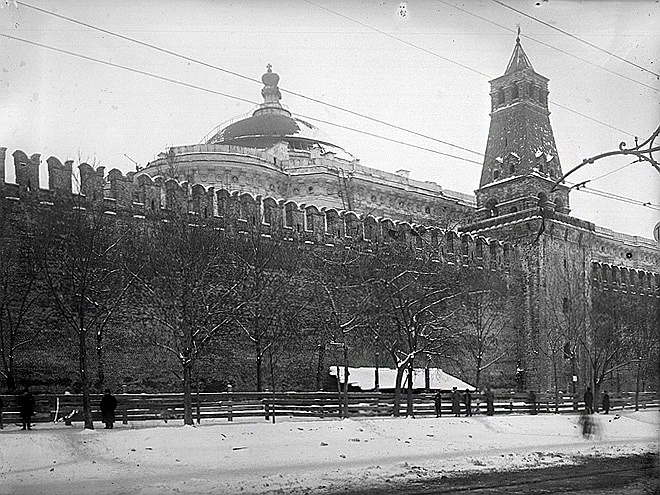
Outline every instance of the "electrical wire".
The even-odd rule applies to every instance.
[[[528,39],[546,47],[559,52],[612,74],[660,93],[660,89],[644,83],[638,80],[612,70],[602,65],[597,64],[589,60],[566,51],[558,47],[525,34],[520,34],[522,38]],[[475,13],[444,0],[436,0],[441,3],[486,22],[512,33],[516,33],[516,31]]]
[[[98,59],[41,43],[13,36],[0,32],[0,35],[12,40],[21,42],[79,58],[135,73],[167,82],[236,100],[256,105],[257,103],[247,99],[224,93],[181,81],[122,65]],[[482,164],[476,161],[461,157],[444,153],[439,151],[392,139],[376,134],[308,116],[300,115],[301,117],[331,125],[392,142],[419,149],[441,155],[480,165]],[[656,209],[650,202],[643,202],[605,192],[589,188],[583,187],[581,191],[611,199],[651,208]]]
[[[17,4],[57,18],[89,28],[160,52],[178,58],[240,78],[258,84],[262,84],[260,80],[191,57],[127,36],[69,17],[19,1],[17,1]],[[281,92],[288,94],[354,115],[386,126],[392,128],[455,148],[477,155],[484,156],[481,152],[445,141],[438,138],[414,131],[380,119],[373,117],[330,103],[287,89],[283,87],[279,87]],[[454,156],[448,154],[445,156]]]
[[[244,98],[217,91],[200,86],[134,68],[88,56],[67,50],[10,35],[0,32],[0,35],[12,40],[21,42],[79,58],[135,73],[167,82],[217,95],[255,105],[259,103]],[[309,116],[301,114],[294,114],[305,119],[316,121],[355,132],[409,147],[456,159],[481,166],[482,162],[477,161],[410,143],[404,141],[396,140],[377,134]]]
[[[303,0],[304,2],[348,20],[361,26],[365,27],[404,44],[451,63],[457,65],[470,71],[491,79],[495,77],[463,64],[438,54],[432,51],[386,32],[378,29],[362,22],[345,15],[326,7],[317,4],[309,0]],[[551,99],[547,101],[558,107],[616,131],[630,136],[634,136],[634,134],[611,125],[566,106],[560,104]]]
[[[115,63],[98,59],[63,49],[6,34],[1,32],[0,35],[9,39],[29,44],[86,60],[117,68],[178,85],[251,104],[258,105],[258,103],[247,99],[167,77]],[[203,65],[255,82],[259,82],[257,80],[232,71],[227,70],[165,49],[86,24],[21,2],[16,2],[22,5],[95,29],[163,52],[172,55]],[[296,114],[300,117],[330,125],[391,142],[476,164],[482,166],[481,162],[427,148],[347,126],[309,116]],[[650,202],[643,202],[605,192],[583,187],[583,191],[608,198],[631,203],[636,205],[655,208]],[[401,127],[392,125],[337,106],[329,105],[335,108],[397,128],[409,132],[483,156],[483,154],[469,149],[422,135]],[[288,93],[315,101],[322,104],[326,103],[288,90]],[[383,32],[385,34],[411,46],[417,46]],[[429,53],[444,58],[425,49],[419,48]],[[370,27],[357,21],[353,21],[368,27]],[[341,14],[336,14],[342,17],[349,18]],[[590,117],[580,113],[583,117],[590,118]],[[311,2],[304,0],[311,4],[316,5]],[[470,70],[476,70],[463,66]]]
[[[602,48],[579,37],[571,33],[539,19],[533,16],[515,8],[499,0],[490,0],[499,5],[535,21],[543,25],[559,32],[610,56],[651,74],[660,79],[660,74],[652,71],[644,67]]]

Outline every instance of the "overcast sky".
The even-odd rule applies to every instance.
[[[83,161],[124,171],[135,170],[132,160],[144,165],[168,146],[199,143],[213,128],[235,116],[251,112],[261,99],[259,80],[269,62],[281,78],[279,87],[434,138],[406,133],[283,91],[283,102],[293,113],[388,137],[382,140],[325,123],[314,122],[364,165],[389,171],[408,169],[413,179],[433,181],[448,189],[470,193],[477,189],[490,118],[489,80],[503,74],[515,44],[517,24],[521,26],[523,46],[536,71],[549,78],[551,121],[564,172],[590,156],[616,149],[621,141],[648,138],[660,122],[660,66],[660,3],[653,1],[502,1],[538,20],[531,19],[491,0],[362,1],[294,0],[285,1],[119,0],[110,1],[26,0],[27,4],[166,49],[244,77],[178,58],[41,12],[17,2],[2,0],[0,33],[54,47],[202,88],[191,88],[0,36],[0,146],[42,155]],[[652,238],[652,228],[660,219],[660,174],[645,162],[628,165],[633,159],[618,156],[586,166],[569,179],[571,183],[591,179],[590,188],[651,206],[610,199],[583,190],[571,192],[572,215],[617,231]],[[466,159],[458,159],[393,142],[397,140]],[[551,25],[603,49],[599,50],[551,27]]]

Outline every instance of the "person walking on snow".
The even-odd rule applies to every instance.
[[[34,413],[35,404],[35,400],[32,394],[30,393],[28,388],[26,387],[22,395],[18,399],[19,412],[22,422],[22,430],[31,430],[31,419]]]
[[[469,389],[466,388],[463,398],[465,404],[466,412],[466,417],[468,416],[472,416],[471,402],[472,398]]]
[[[486,403],[486,414],[491,417],[494,413],[494,393],[489,389],[491,388],[486,388],[486,390],[484,394]]]
[[[604,393],[602,399],[602,406],[604,411],[604,415],[609,413],[610,405],[610,397],[607,391],[604,391]]]
[[[459,392],[458,392],[456,387],[453,387],[452,396],[452,412],[456,418],[460,415],[460,397]]]
[[[434,402],[436,417],[440,417],[442,412],[441,409],[441,404],[442,400],[441,395],[441,391],[438,390],[435,395],[434,400]]]
[[[115,410],[117,406],[117,399],[111,395],[110,389],[105,389],[105,393],[101,400],[100,407],[102,416],[102,420],[105,425],[105,429],[112,429],[115,418]]]
[[[591,414],[594,412],[593,409],[593,394],[591,390],[591,387],[587,387],[587,388],[584,394],[585,411],[587,414]]]

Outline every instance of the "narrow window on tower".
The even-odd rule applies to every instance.
[[[494,180],[496,180],[500,177],[499,176],[500,171],[496,169],[496,170],[493,171],[493,176]]]

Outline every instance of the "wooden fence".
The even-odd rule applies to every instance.
[[[273,421],[277,417],[338,418],[343,412],[337,392],[292,392],[280,393],[226,392],[192,394],[193,417],[198,423],[207,419],[224,419],[230,421],[239,418],[260,418]],[[179,420],[183,418],[183,394],[118,394],[117,421],[124,423],[149,420]],[[531,403],[527,394],[510,393],[495,395],[494,414],[571,413],[584,410],[584,403],[569,396],[560,396],[557,404],[552,394],[538,394],[535,405]],[[36,404],[33,422],[82,421],[82,395],[62,395],[35,395]],[[394,407],[394,393],[349,392],[348,397],[348,417],[392,416]],[[434,393],[415,393],[413,397],[413,415],[418,416],[435,416]],[[18,396],[3,395],[4,406],[2,416],[4,423],[20,422],[17,403]],[[611,396],[611,411],[635,409],[635,393],[625,393]],[[660,400],[657,392],[644,392],[639,394],[639,409],[660,408]],[[472,401],[472,414],[486,414],[483,394],[474,394]],[[442,394],[441,416],[451,416],[451,398],[449,392]],[[93,420],[101,421],[99,406],[102,395],[91,395]],[[407,409],[406,395],[402,394],[400,414],[405,417]],[[465,414],[464,404],[461,404],[461,415]]]

